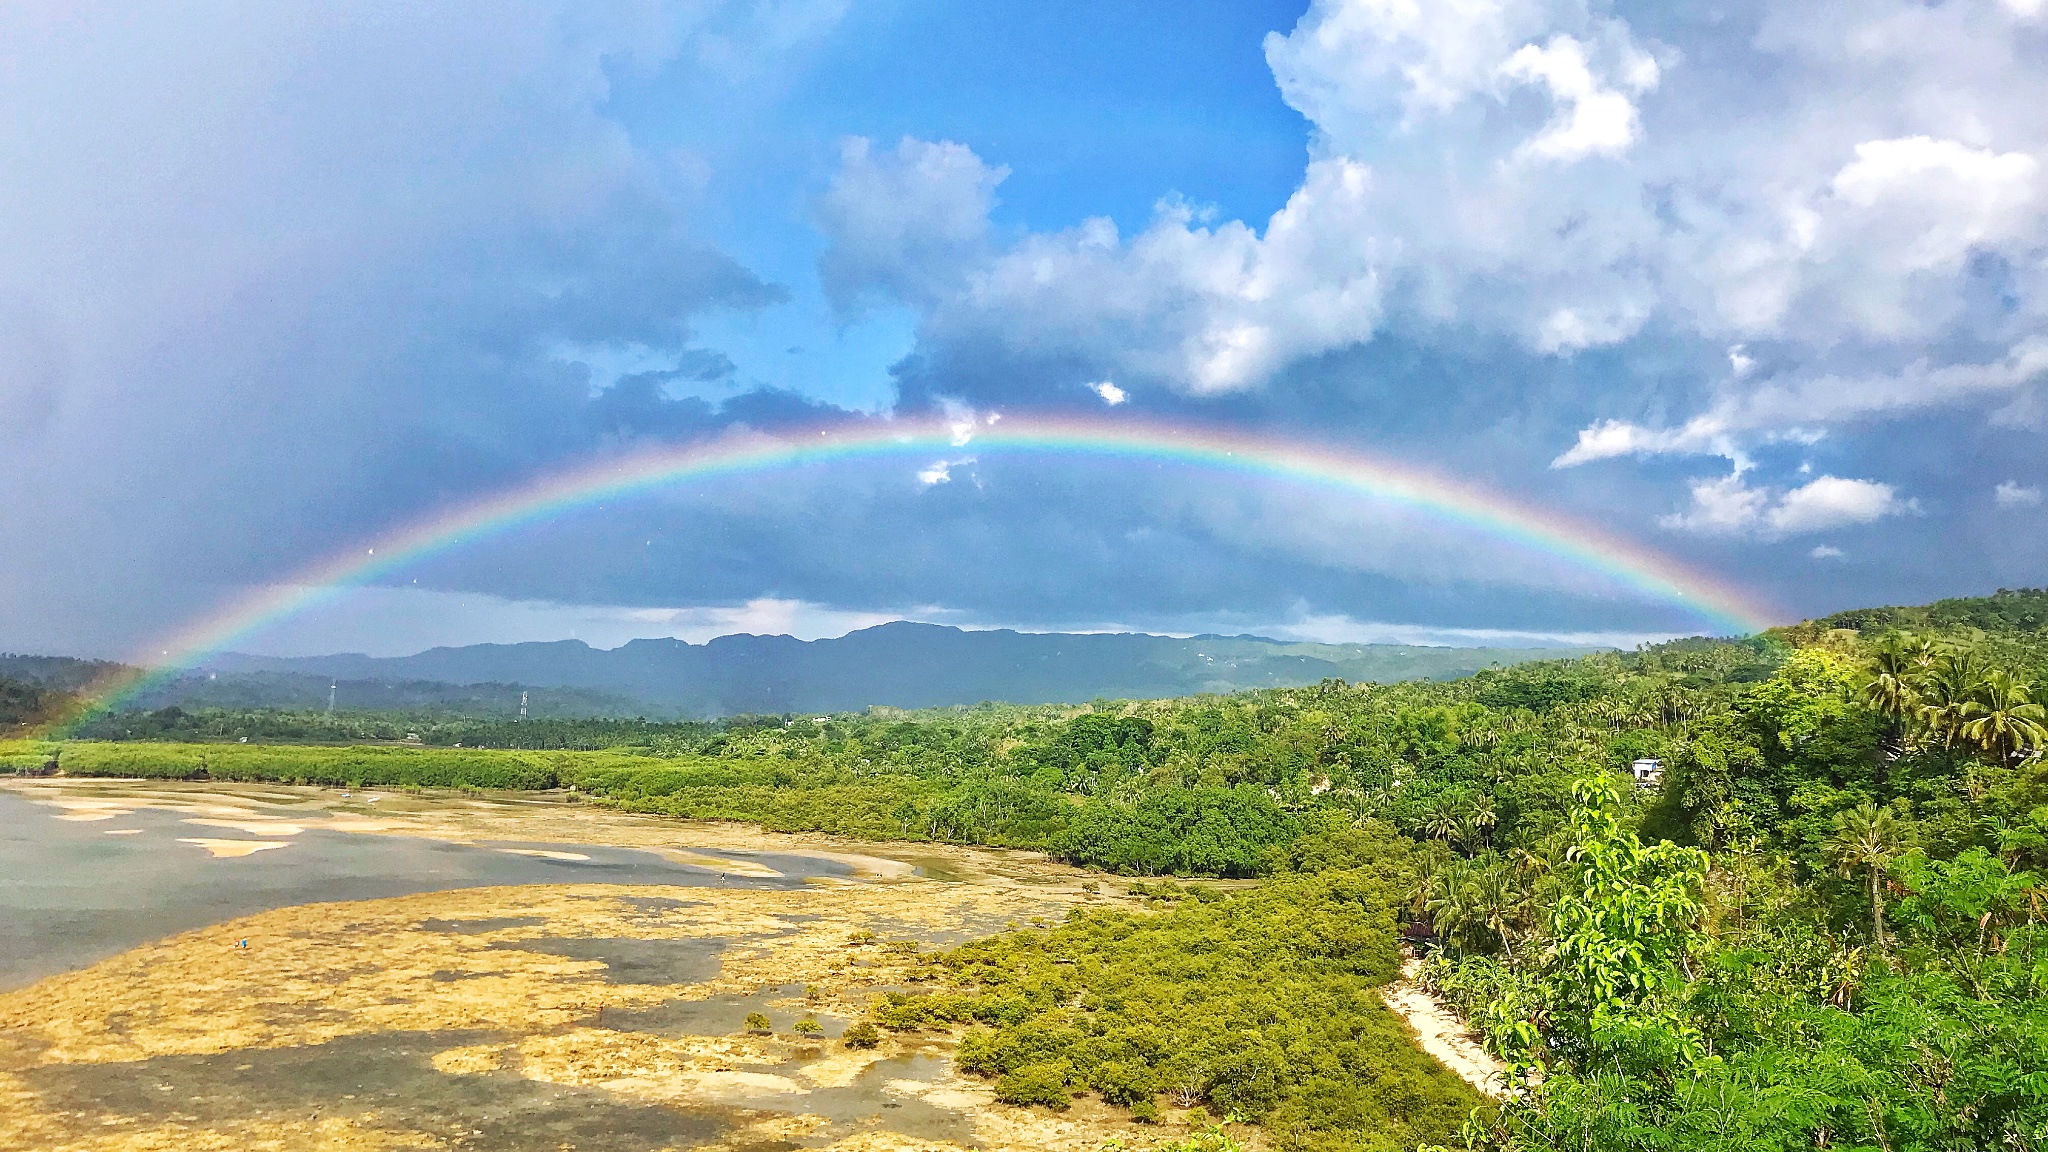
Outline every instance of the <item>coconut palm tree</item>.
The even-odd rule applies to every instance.
[[[1467,807],[1464,822],[1468,843],[1490,843],[1490,832],[1497,826],[1498,816],[1492,796],[1482,792],[1473,799]]]
[[[1855,808],[1844,811],[1836,816],[1836,831],[1828,845],[1828,851],[1844,875],[1852,875],[1860,868],[1868,870],[1868,888],[1871,907],[1873,943],[1882,952],[1885,946],[1881,882],[1884,871],[1897,856],[1901,846],[1901,831],[1897,820],[1890,811],[1865,800]]]
[[[1920,700],[1916,708],[1920,720],[1941,742],[1945,749],[1950,748],[1962,737],[1961,726],[1968,718],[1963,710],[1977,695],[1986,670],[1974,648],[1952,647],[1942,650],[1929,645],[1929,653],[1919,657],[1926,660],[1926,668],[1915,685]]]
[[[1983,676],[1972,699],[1964,701],[1957,709],[1959,735],[1998,763],[2010,763],[2048,745],[2048,709],[2033,700],[2031,685],[2002,670],[1993,670]]]
[[[1473,886],[1471,894],[1472,913],[1499,938],[1506,960],[1513,962],[1512,936],[1528,903],[1528,892],[1514,882],[1504,866],[1495,866],[1482,873]]]
[[[1883,764],[1887,767],[1905,752],[1906,726],[1917,716],[1921,700],[1918,684],[1924,667],[1918,658],[1923,645],[1906,636],[1893,634],[1872,655],[1867,667],[1872,677],[1861,692],[1865,703],[1886,721],[1880,744]]]
[[[1437,796],[1425,816],[1422,825],[1423,831],[1431,837],[1448,842],[1462,831],[1464,826],[1459,798],[1449,793]]]
[[[1463,940],[1465,931],[1476,921],[1477,894],[1472,886],[1459,871],[1449,870],[1431,879],[1424,907],[1432,928],[1439,939]]]

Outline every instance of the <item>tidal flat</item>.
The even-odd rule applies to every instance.
[[[472,1148],[640,1152],[658,1149],[1026,1150],[1092,1148],[1115,1136],[1142,1148],[1181,1129],[1176,1122],[1138,1129],[1123,1112],[1085,1099],[1063,1114],[998,1104],[985,1081],[956,1072],[948,1034],[887,1035],[874,1050],[847,1049],[838,1038],[882,989],[917,989],[926,976],[916,951],[1063,915],[1076,904],[1120,898],[1081,886],[1089,875],[1025,854],[906,845],[918,862],[890,858],[887,847],[626,815],[560,800],[55,780],[0,787],[0,889],[10,990],[0,991],[0,1148],[71,1150]],[[208,841],[283,845],[244,853],[215,851]]]

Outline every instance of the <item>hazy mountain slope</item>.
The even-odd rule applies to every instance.
[[[578,641],[438,648],[407,657],[330,656],[287,659],[226,655],[208,665],[221,673],[288,672],[373,681],[438,681],[455,684],[492,683],[571,688],[635,698],[666,710],[706,716],[744,712],[841,711],[879,705],[913,708],[996,700],[1017,703],[1080,702],[1099,697],[1144,698],[1306,684],[1333,677],[1362,682],[1454,677],[1488,666],[1570,655],[1571,650],[1286,643],[1252,637],[1174,638],[1135,634],[1031,634],[897,622],[809,643],[786,636],[727,635],[698,646],[674,639],[637,640],[613,650],[594,649]]]
[[[188,708],[324,710],[332,693],[336,709],[345,712],[398,712],[445,714],[453,716],[500,717],[516,715],[523,693],[531,695],[528,714],[536,718],[663,715],[636,697],[555,686],[536,692],[527,684],[492,682],[451,683],[411,679],[340,679],[307,673],[269,671],[182,676],[147,688],[132,699],[131,707],[147,710],[173,705]]]

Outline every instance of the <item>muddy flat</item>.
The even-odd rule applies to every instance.
[[[1182,1126],[1133,1127],[1121,1111],[1084,1099],[1064,1114],[999,1105],[986,1082],[955,1070],[951,1035],[885,1036],[876,1049],[847,1049],[839,1037],[881,990],[927,987],[929,972],[916,951],[1060,915],[1075,904],[1109,898],[1079,886],[1088,876],[1029,855],[914,845],[915,861],[890,859],[887,847],[630,816],[569,803],[466,796],[344,795],[328,790],[38,780],[0,787],[0,911],[13,990],[0,993],[0,1148],[87,1150],[484,1148],[521,1150],[832,1149],[838,1152],[1094,1148],[1113,1136],[1142,1149]]]

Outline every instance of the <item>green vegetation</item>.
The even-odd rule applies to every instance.
[[[1092,1091],[1143,1120],[1158,1117],[1159,1097],[1180,1108],[1203,1106],[1259,1120],[1292,1147],[1404,1150],[1450,1136],[1479,1099],[1476,1093],[1415,1047],[1377,993],[1399,970],[1394,928],[1417,877],[1407,842],[1382,824],[1328,830],[1315,837],[1324,871],[1280,873],[1255,888],[1227,894],[1167,883],[1150,890],[1150,910],[1077,911],[1063,924],[974,942],[931,958],[943,987],[926,994],[891,993],[874,1010],[877,1023],[898,1031],[967,1025],[958,1056],[964,1069],[994,1078],[998,1099],[1064,1109],[1077,1091]]]
[[[1087,912],[1054,927],[1013,932],[931,957],[928,989],[879,1003],[875,1026],[962,1029],[962,1059],[1010,1100],[1057,1108],[1088,1092],[1144,1115],[1191,1104],[1262,1123],[1276,1147],[1692,1150],[2048,1148],[2048,762],[2048,592],[2020,590],[1978,600],[1848,613],[1741,641],[1700,640],[1485,672],[1456,682],[1316,687],[1073,708],[987,706],[912,714],[738,718],[714,724],[573,721],[407,728],[408,719],[217,712],[114,718],[170,740],[65,744],[58,751],[67,772],[567,788],[622,808],[881,838],[1024,846],[1127,876],[1206,875],[1257,879],[1224,892],[1155,881],[1131,886],[1150,906]],[[1424,944],[1425,973],[1508,1063],[1517,1095],[1489,1109],[1408,1047],[1378,1000],[1402,927]],[[346,723],[362,726],[360,748],[282,745]],[[0,764],[41,765],[50,749],[20,742],[0,750]],[[1638,784],[1629,766],[1648,758],[1662,777]],[[1220,1128],[1189,1146],[1223,1147]]]
[[[561,775],[550,754],[375,746],[325,747],[227,744],[213,745],[73,741],[61,743],[22,742],[0,745],[0,767],[41,763],[54,753],[66,774],[164,779],[207,779],[244,782],[269,781],[341,786],[426,787],[489,789],[543,789],[557,786]]]

